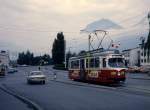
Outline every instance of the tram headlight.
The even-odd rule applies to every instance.
[[[126,73],[123,71],[122,70],[121,75],[124,75]]]
[[[116,72],[111,72],[111,75],[116,75]]]

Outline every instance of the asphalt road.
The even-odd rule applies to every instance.
[[[26,106],[28,105],[24,103],[17,99],[13,96],[7,93],[1,89],[0,90],[0,110],[30,110],[29,106]]]
[[[150,84],[150,80],[140,80],[136,79],[128,78],[126,83],[122,86],[116,87],[117,86],[109,87],[100,85],[96,85],[79,82],[70,81],[67,76],[67,72],[54,70],[50,67],[42,67],[42,71],[46,72],[47,78],[47,83],[44,85],[28,85],[26,82],[26,76],[29,71],[38,69],[38,67],[19,67],[17,73],[12,74],[8,74],[5,78],[1,78],[0,80],[0,84],[4,84],[11,89],[17,93],[31,100],[36,103],[40,106],[45,110],[121,110],[134,110],[132,109],[139,110],[150,110],[150,93],[149,88]],[[53,73],[56,72],[57,74],[57,80],[53,82]]]

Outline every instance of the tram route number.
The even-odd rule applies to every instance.
[[[89,77],[94,78],[98,78],[98,71],[91,71],[88,75]]]

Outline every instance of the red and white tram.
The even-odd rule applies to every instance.
[[[88,54],[82,56],[74,57],[70,58],[69,61],[69,78],[73,80],[90,81],[98,83],[116,83],[121,81],[124,82],[126,78],[125,70],[126,70],[124,61],[124,57],[115,50],[107,50],[109,51],[95,52],[88,52]]]

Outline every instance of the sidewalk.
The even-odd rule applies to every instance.
[[[13,96],[7,93],[0,88],[0,101],[1,99],[0,105],[0,109],[3,110],[30,110],[30,108],[25,104]]]

